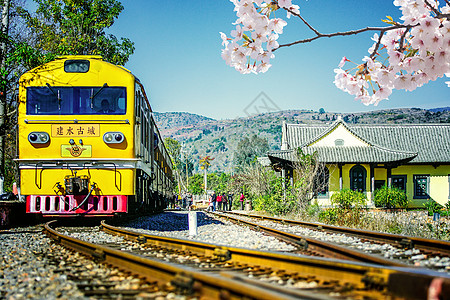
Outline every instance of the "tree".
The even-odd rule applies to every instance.
[[[113,25],[115,20],[124,8],[118,0],[34,0],[37,4],[36,16],[34,16],[24,9],[20,10],[22,16],[25,20],[36,40],[34,46],[42,52],[53,56],[60,55],[101,55],[105,60],[114,64],[123,65],[128,61],[129,57],[134,51],[134,43],[127,38],[121,38],[120,41],[112,34],[107,34],[105,30]]]
[[[215,159],[209,156],[204,156],[206,157],[200,158],[199,162],[200,168],[204,170],[204,187],[205,195],[207,195],[207,170],[211,165],[210,161],[214,160]]]
[[[222,51],[222,57],[226,63],[243,74],[265,72],[271,67],[270,60],[274,57],[273,52],[281,48],[311,42],[321,38],[353,35],[370,31],[377,32],[372,39],[374,43],[369,49],[369,56],[364,57],[361,63],[354,63],[354,67],[347,69],[342,69],[346,63],[352,61],[344,57],[339,64],[339,68],[334,70],[336,74],[334,83],[340,89],[352,95],[366,105],[375,104],[384,99],[388,99],[393,89],[403,89],[410,91],[444,75],[450,76],[450,2],[446,0],[441,6],[437,0],[394,0],[394,5],[399,7],[402,12],[401,22],[394,21],[389,15],[384,22],[389,25],[385,27],[368,27],[356,30],[323,34],[302,16],[299,5],[292,4],[292,0],[230,0],[234,3],[237,16],[236,29],[231,32],[232,39],[220,32],[224,47]],[[312,37],[280,45],[277,40],[287,22],[280,18],[271,18],[277,10],[283,10],[287,12],[287,18],[293,16],[299,19],[312,33]],[[446,83],[450,86],[450,81]]]
[[[0,2],[2,14],[2,22],[0,44],[1,42],[0,59],[0,194],[3,193],[3,181],[7,184],[5,190],[9,190],[13,182],[19,179],[18,172],[13,159],[16,153],[15,140],[15,136],[14,132],[17,123],[16,116],[16,100],[18,89],[18,78],[26,69],[26,62],[34,61],[37,50],[26,46],[26,33],[19,20],[17,10],[22,4],[24,0],[4,0]]]
[[[265,155],[269,151],[269,147],[267,139],[263,138],[259,138],[256,134],[250,137],[250,138],[246,137],[240,140],[237,146],[237,150],[234,153],[234,166],[239,172],[244,166],[249,165],[256,161],[257,156]]]
[[[297,150],[297,159],[293,163],[293,168],[294,184],[291,193],[296,198],[296,207],[298,210],[306,208],[319,193],[327,190],[329,178],[329,174],[325,164],[319,161],[317,153],[309,154],[305,154],[299,147]]]
[[[7,0],[3,3],[2,12],[1,41],[1,49],[0,66],[2,71],[1,74],[0,106],[0,127],[1,131],[0,136],[0,147],[1,151],[0,156],[1,163],[0,170],[0,193],[3,193],[3,184],[5,176],[5,138],[6,133],[4,129],[5,125],[6,117],[6,77],[3,71],[6,66],[6,55],[8,35],[9,19],[9,8],[10,4],[9,0]]]
[[[178,183],[178,193],[181,194],[181,185],[183,185],[183,182],[180,173],[180,169],[182,169],[181,154],[181,147],[180,143],[176,140],[170,137],[166,137],[164,140],[164,144],[170,156],[172,162],[173,170],[174,170],[176,179]],[[182,188],[186,190],[186,187]]]

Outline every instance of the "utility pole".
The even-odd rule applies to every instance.
[[[5,84],[1,84],[0,95],[0,196],[4,191],[5,167],[6,133],[6,96],[7,88]],[[6,61],[7,43],[9,20],[9,12],[10,0],[3,0],[2,16],[1,39],[0,67],[3,72],[6,68]],[[2,83],[6,83],[6,78],[1,78]]]
[[[186,189],[187,191],[189,186],[188,173],[188,162],[187,157],[188,159],[186,147],[184,143],[182,145],[181,151],[183,154],[185,161],[186,177]]]

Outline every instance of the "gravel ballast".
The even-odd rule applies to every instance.
[[[143,217],[121,225],[126,229],[132,230],[148,234],[193,240],[207,243],[211,243],[231,247],[236,247],[272,251],[282,251],[287,252],[295,250],[295,247],[265,234],[255,231],[243,226],[236,225],[228,221],[215,219],[203,212],[195,212],[197,215],[197,235],[193,236],[189,235],[188,215],[188,211],[172,211],[149,217]]]

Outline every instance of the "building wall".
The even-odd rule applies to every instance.
[[[358,137],[349,132],[347,128],[340,123],[338,126],[326,135],[314,143],[310,144],[310,146],[320,147],[321,146],[333,147],[336,145],[335,142],[337,140],[342,140],[345,146],[357,146],[361,147],[363,146],[368,147],[369,145]]]
[[[391,175],[406,175],[406,187],[407,197],[410,202],[410,207],[416,207],[423,208],[423,204],[429,199],[414,199],[414,175],[429,175],[429,185],[428,192],[430,198],[443,205],[450,200],[450,165],[443,165],[436,167],[429,165],[404,165],[392,169]],[[332,194],[340,190],[339,175],[339,169],[337,165],[327,165],[330,174],[329,183],[328,194],[317,198],[319,205],[330,205],[330,199]],[[366,169],[366,195],[369,201],[369,205],[373,204],[372,199],[371,187],[370,168],[370,164],[359,164]],[[346,164],[342,166],[343,188],[350,188],[350,169],[357,164]],[[374,169],[374,180],[384,180],[387,185],[387,170],[381,166]]]
[[[392,170],[392,175],[407,175],[407,196],[411,203],[415,206],[423,207],[423,203],[425,203],[428,199],[414,199],[414,175],[430,175],[429,186],[429,195],[431,199],[443,205],[449,200],[449,183],[448,179],[450,174],[450,165],[443,165],[436,167],[436,168],[430,165],[404,165]]]

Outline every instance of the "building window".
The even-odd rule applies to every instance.
[[[364,167],[360,166],[361,165],[357,165],[353,167],[352,167],[350,171],[350,188],[355,191],[364,192],[366,191],[366,179],[367,173]]]
[[[317,196],[320,197],[326,197],[328,193],[329,187],[329,172],[328,168],[324,166],[319,172],[317,179],[318,180],[314,183],[316,184],[315,190],[317,191]]]
[[[407,176],[405,175],[393,175],[392,177],[392,181],[391,186],[399,189],[403,191],[406,191],[406,186]]]
[[[414,178],[414,198],[417,199],[425,199],[429,198],[429,175],[414,175],[413,180]]]

